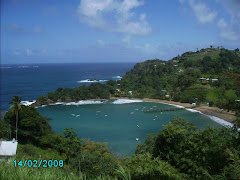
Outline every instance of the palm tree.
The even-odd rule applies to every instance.
[[[19,113],[22,109],[21,104],[20,106],[21,98],[20,96],[16,96],[16,95],[12,97],[12,100],[9,104],[13,105],[10,107],[10,111],[14,113],[16,113],[16,141],[17,139],[17,134],[18,120]]]

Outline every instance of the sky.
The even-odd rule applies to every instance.
[[[1,64],[67,63],[76,62],[82,63],[101,62],[141,62],[150,59],[157,59],[168,60],[187,51],[195,51],[202,48],[221,46],[228,49],[233,49],[240,48],[240,0],[1,0]]]

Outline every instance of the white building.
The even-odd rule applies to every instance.
[[[18,143],[15,139],[15,138],[11,141],[0,141],[0,160],[3,159],[11,157],[15,155],[16,155],[17,147]]]
[[[212,82],[214,82],[218,81],[218,79],[212,79]]]

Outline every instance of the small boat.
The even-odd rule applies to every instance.
[[[136,141],[140,140],[138,139],[140,138],[136,138]]]
[[[137,125],[138,128],[141,128],[139,127],[141,126]]]

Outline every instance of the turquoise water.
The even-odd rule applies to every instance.
[[[215,127],[220,127],[222,126],[213,121],[208,117],[199,113],[195,113],[184,110],[167,112],[159,113],[161,112],[145,113],[141,110],[145,110],[159,108],[170,108],[174,106],[164,104],[148,102],[140,102],[124,104],[113,104],[113,100],[99,104],[71,105],[51,105],[43,107],[39,107],[38,110],[42,115],[51,119],[50,124],[54,131],[58,133],[62,133],[64,128],[73,128],[80,138],[90,139],[96,142],[107,142],[109,147],[111,147],[113,152],[117,155],[121,156],[134,154],[137,144],[144,142],[148,133],[157,133],[162,129],[162,125],[167,124],[175,117],[181,117],[195,124],[200,129],[204,128],[208,126]],[[135,138],[139,138],[138,142]]]

